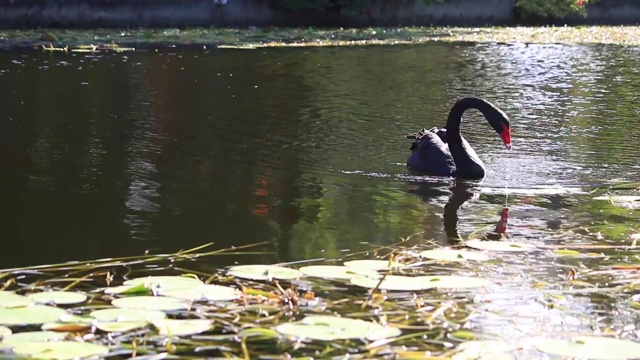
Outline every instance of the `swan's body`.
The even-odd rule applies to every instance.
[[[452,108],[447,119],[446,129],[433,128],[429,130],[423,129],[416,133],[406,136],[414,141],[411,147],[412,152],[407,161],[407,166],[413,171],[429,175],[454,177],[474,179],[482,179],[485,175],[485,169],[483,163],[469,144],[460,133],[460,126],[463,113],[468,109],[474,108],[480,111],[494,129],[500,136],[506,147],[510,150],[511,144],[509,119],[504,112],[485,100],[472,97],[460,99]]]

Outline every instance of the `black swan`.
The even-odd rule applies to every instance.
[[[504,112],[486,100],[473,97],[466,97],[456,102],[450,111],[445,129],[433,128],[429,130],[423,129],[414,134],[407,135],[406,138],[414,140],[411,146],[412,151],[406,163],[409,169],[420,173],[437,176],[443,176],[473,179],[482,179],[485,175],[484,165],[475,152],[459,132],[463,113],[468,109],[476,109],[480,111],[492,127],[498,133],[507,149],[511,149],[511,135],[509,118]]]

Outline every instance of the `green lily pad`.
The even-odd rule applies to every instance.
[[[536,250],[535,246],[530,244],[513,242],[507,241],[485,241],[476,239],[465,242],[465,246],[481,250],[497,251],[506,252],[523,252]]]
[[[105,288],[104,291],[105,294],[110,294],[133,295],[152,295],[153,291],[148,287],[143,284],[137,284],[139,285],[131,286],[124,285],[118,286]]]
[[[41,328],[44,331],[68,332],[75,332],[84,330],[89,328],[92,326],[90,323],[82,322],[50,322],[42,324]]]
[[[93,322],[94,318],[90,316],[81,316],[67,313],[67,314],[62,315],[59,320],[59,322],[66,323],[81,323],[90,324]]]
[[[160,291],[159,293],[165,296],[187,300],[194,301],[227,301],[236,299],[242,296],[242,292],[240,290],[230,287],[210,284],[208,285],[203,285],[189,289],[165,291]]]
[[[63,340],[67,337],[68,333],[66,332],[42,331],[32,331],[28,332],[16,333],[6,337],[2,340],[2,345],[6,345],[11,346],[21,343],[45,342],[52,341],[59,341]]]
[[[370,322],[363,320],[321,315],[306,316],[302,321],[281,324],[274,329],[281,334],[302,338],[326,341],[331,341],[343,339],[365,339],[373,341],[381,339],[399,336],[401,332],[399,329]]]
[[[461,276],[420,276],[414,277],[390,275],[385,277],[379,286],[379,279],[373,279],[366,277],[356,277],[351,279],[351,283],[358,286],[369,288],[375,288],[377,285],[380,290],[412,291],[423,290],[437,288],[459,289],[466,288],[484,287],[492,283],[488,280],[480,278]]]
[[[146,321],[118,321],[108,322],[96,321],[94,324],[95,327],[103,331],[108,332],[125,332],[145,327],[150,323]]]
[[[498,340],[474,340],[462,343],[456,348],[459,352],[452,356],[452,360],[515,360],[515,357],[510,353],[515,347],[506,342]]]
[[[428,283],[421,282],[414,277],[391,275],[387,275],[380,283],[380,280],[366,277],[355,277],[350,279],[350,282],[355,285],[368,288],[373,288],[378,287],[379,289],[386,290],[413,291],[422,290],[432,288]]]
[[[33,304],[32,300],[25,296],[19,295],[9,291],[0,291],[0,307],[6,307],[10,308],[28,306]]]
[[[381,276],[377,271],[369,269],[336,265],[316,265],[310,266],[301,267],[299,270],[306,275],[323,278],[338,279],[349,279],[355,276],[365,276],[374,278],[378,278]]]
[[[32,325],[58,321],[60,317],[68,313],[63,309],[42,305],[33,305],[28,307],[8,308],[0,308],[0,324],[9,325]]]
[[[52,342],[22,342],[15,345],[11,350],[16,354],[39,359],[53,359],[60,360],[84,358],[94,356],[103,356],[109,354],[109,348],[102,345],[81,342],[69,341],[56,341]]]
[[[12,334],[12,333],[11,329],[3,326],[0,326],[0,339],[2,339]]]
[[[476,261],[486,261],[490,259],[490,257],[483,253],[472,251],[463,250],[445,249],[433,249],[431,250],[427,250],[420,253],[420,256],[425,258],[442,261],[459,261],[459,262],[471,260]]]
[[[65,305],[76,304],[84,302],[88,298],[85,294],[63,291],[48,291],[44,292],[29,294],[27,297],[37,303],[51,303],[59,305]]]
[[[182,336],[196,334],[210,330],[213,326],[213,322],[209,320],[193,319],[184,320],[166,319],[153,321],[153,324],[161,335],[174,336]]]
[[[105,293],[116,294],[135,293],[146,292],[146,289],[154,289],[166,291],[180,290],[189,289],[203,285],[205,284],[200,280],[193,277],[179,276],[149,276],[125,281],[122,286],[113,287],[105,289]]]
[[[104,309],[93,311],[89,315],[99,321],[108,322],[130,322],[143,321],[150,322],[152,321],[166,318],[166,314],[162,311],[156,310],[132,309],[115,308],[113,309]]]
[[[588,336],[574,336],[570,340],[542,338],[535,341],[535,345],[540,351],[565,357],[605,360],[613,360],[636,359],[640,358],[640,343],[628,340],[604,337]]]
[[[302,272],[294,269],[272,265],[241,265],[229,268],[228,273],[233,276],[253,280],[264,280],[279,279],[284,280],[291,279],[295,279],[303,276]]]
[[[131,297],[128,297],[116,299],[112,301],[112,305],[121,308],[156,310],[161,310],[165,311],[185,309],[189,308],[189,303],[181,299],[161,296],[135,296]]]
[[[385,260],[354,260],[350,261],[343,262],[345,266],[364,269],[377,270],[388,270],[392,268],[400,268],[406,265],[401,263]]]

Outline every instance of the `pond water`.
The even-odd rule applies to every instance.
[[[640,127],[635,126],[639,114],[640,64],[638,48],[607,46],[433,44],[419,46],[350,48],[230,50],[163,50],[113,54],[0,52],[0,162],[1,232],[5,242],[0,257],[0,268],[154,252],[172,252],[212,241],[220,248],[269,240],[271,255],[256,255],[240,261],[282,262],[323,257],[332,258],[377,244],[383,246],[415,233],[443,244],[458,231],[462,237],[479,228],[499,223],[503,208],[509,208],[508,238],[538,238],[546,233],[602,220],[605,215],[584,205],[585,193],[609,180],[638,180]],[[450,106],[466,94],[484,97],[500,106],[512,119],[514,151],[507,152],[479,114],[468,111],[462,131],[489,168],[487,177],[479,183],[409,176],[404,164],[410,147],[403,135],[423,127],[443,126]],[[448,201],[461,208],[445,228],[441,216]]]
[[[99,54],[22,51],[0,52],[0,234],[4,240],[0,268],[152,253],[170,253],[214,241],[216,249],[265,242],[257,253],[212,259],[206,266],[216,268],[235,263],[279,263],[338,258],[361,251],[364,258],[409,236],[407,243],[456,244],[456,236],[571,245],[587,243],[627,245],[640,226],[636,210],[593,199],[591,191],[615,181],[639,181],[640,49],[634,47],[596,46],[465,44],[429,44],[403,47],[317,48],[237,50],[171,49]],[[604,250],[606,257],[567,258],[541,254],[507,257],[504,264],[476,268],[454,265],[434,266],[432,273],[452,270],[499,280],[500,286],[460,302],[482,314],[464,326],[502,338],[614,329],[617,334],[635,338],[635,315],[626,302],[595,291],[564,297],[553,293],[560,285],[536,291],[541,285],[566,281],[570,267],[584,272],[583,280],[605,289],[638,278],[636,273],[613,277],[604,264],[637,262],[637,251]],[[410,144],[403,136],[424,127],[442,126],[455,100],[470,95],[483,97],[497,104],[511,117],[514,149],[508,152],[476,111],[467,112],[462,131],[488,167],[487,177],[481,181],[459,181],[410,175],[405,166]],[[405,306],[410,295],[388,295]]]

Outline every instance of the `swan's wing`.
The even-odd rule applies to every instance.
[[[449,151],[448,146],[443,140],[444,136],[444,129],[439,129],[436,128],[428,130],[420,130],[419,135],[412,145],[412,153],[409,157],[407,164],[410,168],[416,171],[439,176],[450,176],[454,174],[455,170],[455,163]]]

